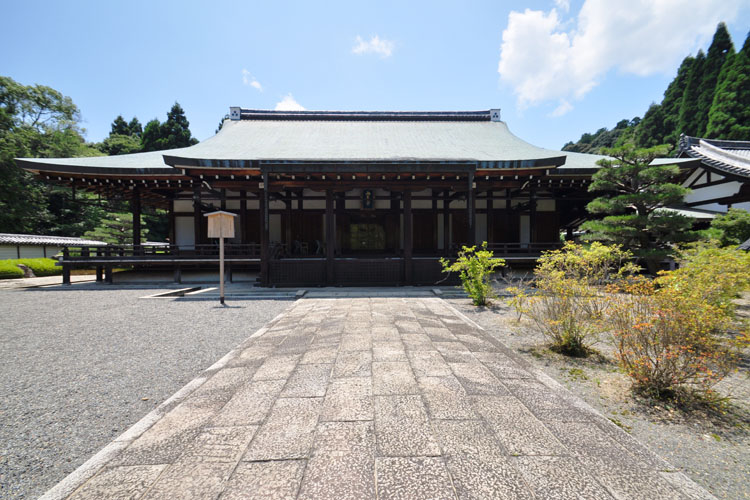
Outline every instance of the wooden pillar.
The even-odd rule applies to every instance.
[[[106,267],[105,265],[105,282],[108,284],[113,284],[113,268],[111,265],[107,265]]]
[[[221,197],[220,204],[221,210],[226,210],[226,188],[221,188],[220,193],[221,193]]]
[[[96,266],[96,282],[102,282],[103,280],[103,267],[101,266]]]
[[[141,244],[141,203],[140,188],[137,184],[133,189],[133,197],[131,202],[131,206],[133,219],[133,239],[134,251],[138,253],[140,249],[138,248]]]
[[[175,264],[173,275],[174,282],[181,285],[182,281],[181,267],[179,264]]]
[[[487,210],[487,215],[486,219],[487,223],[487,241],[490,245],[495,242],[494,227],[494,214],[493,195],[493,191],[489,190],[487,193],[487,200],[486,204]]]
[[[450,192],[446,190],[443,194],[443,227],[444,253],[448,256],[450,253],[450,214],[449,210],[450,202]]]
[[[438,250],[438,207],[437,209],[438,192],[432,188],[431,192],[432,196],[432,205],[433,227],[433,243],[436,253],[438,253],[437,248]]]
[[[326,281],[328,285],[333,285],[335,281],[335,271],[334,262],[336,235],[335,232],[336,231],[334,214],[334,192],[330,189],[326,189],[326,209],[325,216],[326,238]]]
[[[240,232],[240,241],[244,244],[248,243],[247,238],[247,192],[244,190],[240,190],[240,212],[239,216]]]
[[[202,236],[201,225],[202,221],[201,202],[201,189],[200,185],[193,186],[194,223],[194,242],[196,246],[202,243]]]
[[[468,178],[467,209],[468,225],[468,245],[471,246],[475,244],[476,237],[475,220],[475,207],[474,184],[474,173],[469,171]]]
[[[268,287],[270,283],[269,262],[270,255],[269,250],[269,227],[270,223],[269,204],[269,177],[268,172],[264,170],[262,174],[263,178],[263,187],[260,192],[259,212],[260,216],[261,240],[261,284]]]
[[[293,249],[292,240],[293,236],[292,231],[292,198],[291,193],[287,192],[286,194],[287,196],[285,200],[285,211],[286,215],[285,236],[286,242],[288,246],[288,251],[290,255]]]
[[[71,283],[71,268],[69,264],[63,264],[62,267],[63,272],[62,273],[62,283],[65,285],[70,285]]]
[[[536,242],[536,191],[534,187],[530,187],[530,204],[529,227],[529,242],[532,243]]]
[[[411,190],[405,190],[403,194],[404,237],[404,280],[406,284],[413,284],[413,265],[412,261],[413,245],[412,202]]]

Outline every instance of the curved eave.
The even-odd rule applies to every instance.
[[[164,162],[177,168],[185,167],[227,169],[259,169],[265,167],[273,169],[317,166],[339,170],[346,169],[352,170],[361,168],[370,169],[374,171],[387,171],[383,169],[418,167],[434,167],[439,169],[454,168],[459,166],[463,169],[474,166],[477,170],[498,169],[543,168],[552,168],[564,165],[566,156],[532,159],[484,161],[478,161],[471,159],[453,159],[427,160],[415,158],[367,159],[310,159],[296,160],[262,159],[253,160],[245,159],[215,159],[195,158],[165,155]]]
[[[35,161],[34,159],[15,159],[18,166],[26,170],[34,172],[46,172],[58,174],[63,174],[95,176],[179,176],[180,172],[171,167],[156,168],[152,167],[102,167],[64,164]]]

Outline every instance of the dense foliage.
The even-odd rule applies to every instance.
[[[56,260],[48,258],[27,258],[23,259],[18,259],[0,260],[0,279],[19,278],[23,278],[25,273],[18,267],[18,263],[24,265],[30,268],[37,277],[56,275],[62,274],[62,268],[55,265]]]
[[[505,261],[499,258],[495,258],[492,251],[487,250],[487,242],[483,242],[479,249],[475,246],[468,247],[464,246],[460,251],[457,260],[451,264],[447,259],[441,258],[440,262],[443,268],[443,273],[458,272],[464,290],[473,301],[474,305],[481,306],[486,305],[491,299],[496,297],[489,279],[496,268],[505,266]]]
[[[602,168],[593,175],[589,191],[603,193],[587,205],[587,210],[593,214],[602,215],[603,219],[586,221],[581,227],[588,233],[584,236],[588,240],[616,243],[630,250],[645,262],[650,272],[655,273],[660,260],[674,253],[674,243],[697,239],[698,234],[690,230],[693,220],[663,208],[681,202],[688,190],[672,182],[679,173],[678,167],[671,165],[650,166],[651,160],[664,154],[667,148],[662,146],[639,150],[630,145],[604,151],[614,159],[605,159],[597,162]]]
[[[719,231],[718,238],[721,246],[738,245],[750,239],[750,212],[741,209],[733,208],[729,208],[728,212],[722,215],[718,215],[711,223],[711,228]]]
[[[663,144],[676,145],[680,134],[716,139],[750,140],[750,33],[746,38],[743,48],[735,54],[733,43],[724,23],[720,23],[707,52],[700,50],[696,56],[687,56],[678,69],[676,76],[668,86],[660,103],[653,103],[645,113],[642,119],[622,120],[611,130],[603,127],[593,134],[586,133],[576,142],[567,142],[562,150],[578,152],[601,153],[602,149],[621,145],[632,141],[637,147],[647,148]]]

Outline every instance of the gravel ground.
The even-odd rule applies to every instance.
[[[229,302],[232,307],[222,308],[215,302],[138,298],[158,291],[126,289],[65,290],[51,289],[0,291],[3,317],[0,335],[0,498],[37,498],[133,424],[291,304],[284,300]]]
[[[451,303],[511,349],[516,350],[585,401],[686,474],[721,499],[750,499],[750,377],[747,357],[739,372],[722,382],[718,388],[734,397],[733,403],[739,415],[718,417],[699,411],[685,411],[663,404],[657,405],[633,398],[627,377],[617,368],[611,343],[604,337],[595,347],[603,356],[596,359],[571,359],[549,351],[543,336],[527,324],[517,322],[514,312],[502,303],[486,308],[475,308],[467,299],[451,299]]]

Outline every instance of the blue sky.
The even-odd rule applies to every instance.
[[[230,106],[269,109],[299,106],[312,110],[479,110],[499,107],[512,132],[531,143],[555,149],[601,127],[612,127],[618,120],[643,114],[651,101],[658,101],[683,57],[707,46],[719,20],[726,21],[736,46],[741,46],[750,27],[750,0],[585,0],[513,1],[318,1],[235,2],[147,1],[40,1],[6,2],[2,8],[4,22],[0,37],[0,73],[25,84],[46,84],[70,96],[79,107],[88,141],[104,139],[115,116],[164,119],[175,99],[184,107],[194,135],[201,140],[211,136]]]

